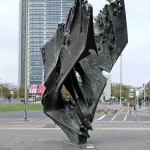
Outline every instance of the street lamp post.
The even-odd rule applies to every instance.
[[[143,94],[144,106],[146,106],[146,101],[145,103],[146,98],[145,100],[146,95],[145,88],[145,84],[143,84]]]
[[[145,83],[143,88],[144,96],[144,104],[147,105],[148,105],[148,100],[145,98],[147,97],[146,90],[148,90],[148,87],[147,89]]]
[[[27,122],[27,108],[28,94],[28,0],[26,0],[26,45],[25,60],[25,98],[24,105],[24,109],[25,115],[24,113],[24,118]]]
[[[145,101],[145,83],[143,88],[144,90],[144,96],[143,94],[144,98],[144,103]]]
[[[120,56],[120,109],[122,105],[121,101],[122,93],[122,53]]]

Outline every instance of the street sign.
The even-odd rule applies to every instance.
[[[136,91],[136,96],[139,97],[140,93],[140,91]]]
[[[134,93],[129,93],[129,98],[134,98]]]
[[[134,89],[130,89],[129,92],[129,98],[132,99],[135,97]]]
[[[12,96],[14,92],[12,91],[10,91],[10,93]]]

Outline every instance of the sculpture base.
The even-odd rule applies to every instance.
[[[64,141],[64,146],[65,144],[67,148],[67,144],[69,146],[76,146],[80,148],[78,149],[87,149],[96,150],[96,146],[95,148],[94,144],[89,143],[77,145],[73,143],[72,143],[69,141]]]
[[[92,149],[96,150],[96,147],[92,144],[87,143],[85,144],[80,145],[80,148],[83,149]]]

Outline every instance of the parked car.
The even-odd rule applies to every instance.
[[[20,98],[21,103],[22,102],[25,102],[25,99],[24,98]]]
[[[0,98],[0,102],[4,102],[6,100],[4,98]]]
[[[35,102],[33,103],[35,104],[42,104],[41,101],[37,101]]]
[[[29,97],[28,102],[35,102],[35,99],[34,98],[30,98]]]

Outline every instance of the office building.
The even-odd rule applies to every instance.
[[[32,85],[33,84],[40,85],[43,81],[43,64],[40,50],[42,46],[52,38],[55,33],[59,23],[65,23],[70,8],[73,4],[75,0],[20,0],[20,11],[19,32],[19,86],[24,85],[25,81],[25,59],[26,49],[28,49],[28,79],[27,77],[28,82],[28,86]]]

